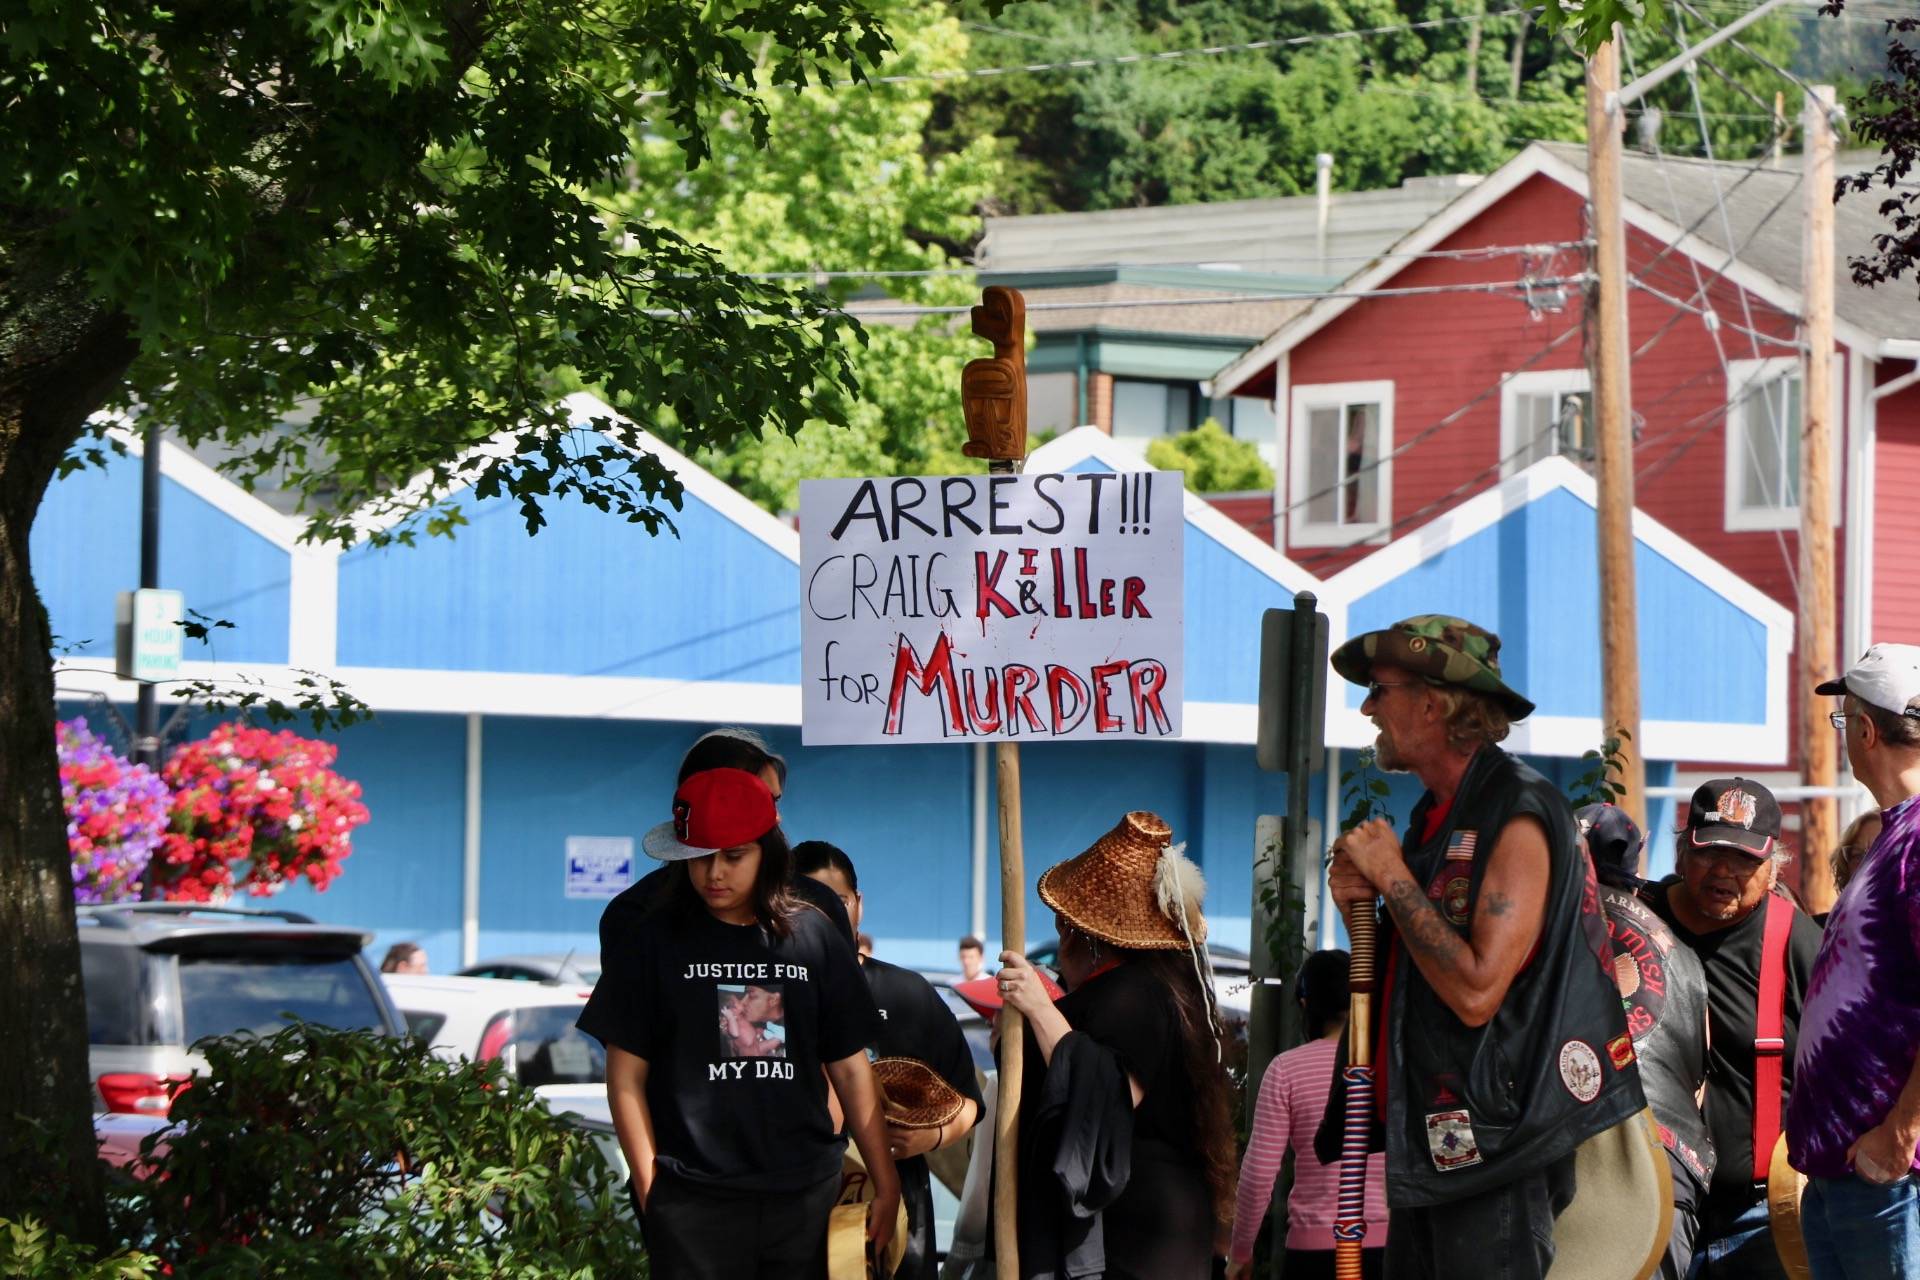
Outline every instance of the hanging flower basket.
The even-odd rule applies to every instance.
[[[141,878],[167,829],[170,797],[166,784],[147,766],[132,763],[91,732],[83,718],[56,724],[57,753],[76,902],[102,904],[140,896]]]
[[[221,902],[238,891],[258,897],[271,896],[302,877],[320,891],[329,887],[351,850],[351,831],[368,820],[359,785],[340,776],[331,767],[338,754],[333,744],[230,722],[217,728],[208,738],[181,746],[167,761],[162,774],[173,793],[170,827],[155,858],[152,871],[168,900]]]

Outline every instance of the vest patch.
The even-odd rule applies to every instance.
[[[1426,1114],[1425,1121],[1430,1151],[1435,1168],[1441,1172],[1478,1165],[1484,1162],[1472,1129],[1469,1113],[1461,1109]]]
[[[1599,1056],[1585,1041],[1574,1039],[1563,1044],[1559,1052],[1559,1072],[1565,1088],[1581,1103],[1590,1103],[1598,1096],[1603,1081]]]
[[[1629,1035],[1622,1035],[1608,1042],[1608,1050],[1609,1058],[1616,1070],[1624,1070],[1635,1061],[1636,1057],[1632,1040]]]
[[[1450,838],[1445,853],[1445,859],[1453,861],[1472,861],[1477,845],[1477,831],[1455,831]]]
[[[1470,880],[1465,876],[1457,876],[1447,881],[1444,889],[1442,903],[1445,916],[1449,921],[1457,926],[1465,925],[1468,921],[1468,902],[1470,891]]]

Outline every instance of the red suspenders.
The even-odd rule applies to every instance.
[[[1783,1010],[1786,984],[1786,959],[1794,909],[1791,903],[1778,893],[1767,894],[1755,1026],[1754,1051],[1755,1055],[1752,1176],[1755,1183],[1768,1181],[1771,1159],[1781,1128],[1783,1054],[1785,1050]]]

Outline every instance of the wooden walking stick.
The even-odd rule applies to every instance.
[[[1348,1025],[1348,1063],[1343,1073],[1346,1106],[1334,1236],[1336,1280],[1362,1280],[1362,1251],[1368,1228],[1365,1213],[1368,1150],[1375,1103],[1372,1010],[1375,981],[1377,920],[1373,901],[1350,903],[1344,911],[1350,942],[1350,1015]]]
[[[1018,474],[1026,457],[1027,405],[1024,354],[1024,302],[1020,292],[995,285],[984,290],[982,304],[971,311],[972,333],[993,343],[994,356],[970,361],[962,371],[963,411],[969,439],[963,450],[965,456],[986,459],[993,474]],[[994,1245],[998,1280],[1017,1280],[1019,1273],[1016,1223],[1018,1126],[1024,1051],[1023,1018],[1009,1005],[999,1011],[1000,1061],[997,1085],[994,1161]],[[1016,743],[1001,740],[995,746],[1002,887],[1002,949],[1024,952],[1024,880],[1019,749]]]

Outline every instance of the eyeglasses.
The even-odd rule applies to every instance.
[[[1829,712],[1828,720],[1834,729],[1844,731],[1847,722],[1851,714],[1843,711]]]
[[[1375,700],[1380,698],[1385,690],[1404,687],[1419,687],[1420,682],[1386,682],[1374,681],[1366,684],[1367,694],[1367,700]]]

